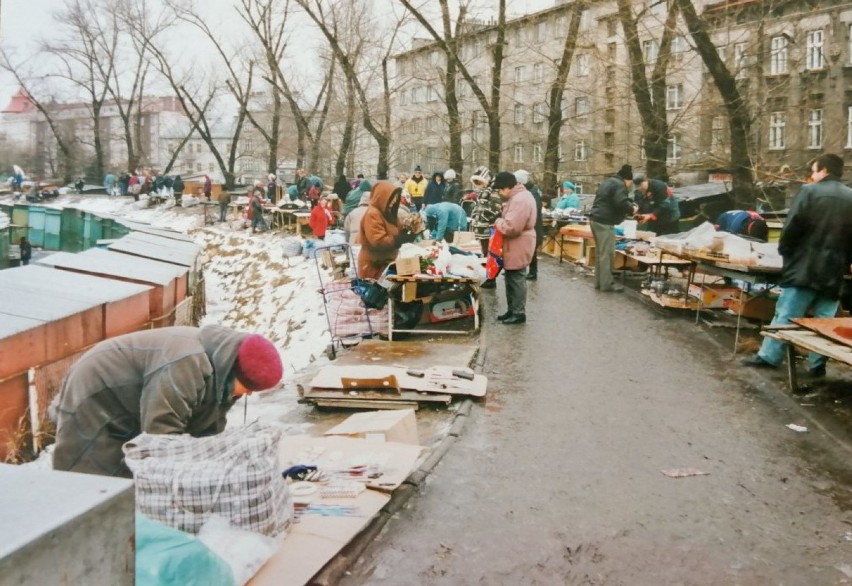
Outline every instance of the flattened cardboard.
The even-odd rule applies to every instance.
[[[376,365],[366,365],[336,366],[332,365],[322,368],[310,383],[312,388],[343,389],[342,378],[381,378],[391,375],[395,376],[400,388],[404,390],[414,390],[423,392],[458,395],[466,395],[480,397],[485,396],[487,387],[487,377],[480,375],[475,375],[472,381],[452,376],[453,367],[445,366],[434,366],[423,370],[426,376],[418,378],[407,374],[407,369],[399,367]]]
[[[419,440],[416,417],[414,409],[402,409],[389,411],[373,411],[354,414],[335,427],[325,432],[325,436],[343,436],[360,438],[375,441],[394,442],[419,446]]]

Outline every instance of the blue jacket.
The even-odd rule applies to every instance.
[[[436,228],[430,233],[433,240],[440,240],[444,238],[447,231],[463,231],[467,229],[468,223],[468,219],[466,214],[460,205],[448,202],[442,202],[429,205],[426,209],[425,214],[427,219],[435,219],[437,223]]]
[[[564,196],[559,199],[556,205],[556,209],[580,209],[582,206],[580,198],[576,193],[572,192],[572,193]]]

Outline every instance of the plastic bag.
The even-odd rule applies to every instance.
[[[471,278],[477,278],[480,282],[484,282],[487,278],[487,273],[485,269],[482,265],[482,259],[478,257],[455,254],[451,256],[451,259],[449,264],[447,273],[455,276]]]
[[[205,586],[213,584],[225,586],[236,585],[234,573],[227,563],[200,540],[194,536],[154,521],[141,513],[136,513],[136,530],[135,585],[140,586]]]
[[[400,248],[398,254],[398,258],[408,258],[421,257],[425,256],[427,252],[425,248],[412,243],[404,243]]]
[[[441,246],[440,252],[434,262],[435,269],[438,274],[446,274],[448,271],[448,267],[452,256],[449,251],[449,247],[445,241]]]
[[[303,249],[303,254],[306,259],[311,259],[315,258],[316,254],[316,241],[308,239],[304,243]]]
[[[296,236],[286,237],[282,242],[282,253],[285,258],[290,258],[300,256],[303,251],[303,240]]]
[[[230,525],[226,519],[218,516],[212,516],[202,527],[197,538],[214,553],[227,563],[233,574],[234,582],[239,585],[245,585],[275,553],[277,545],[274,539],[252,532],[243,530]]]
[[[328,230],[325,237],[324,241],[326,246],[331,245],[339,245],[346,244],[346,240],[345,233],[341,230]]]

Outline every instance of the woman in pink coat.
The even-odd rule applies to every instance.
[[[497,318],[504,324],[522,324],[526,322],[525,306],[526,302],[526,272],[536,250],[536,234],[535,229],[537,210],[534,197],[523,185],[518,183],[514,175],[508,172],[501,172],[496,175],[492,188],[506,201],[501,217],[495,221],[495,229],[501,233],[504,239],[503,252],[507,305],[507,312]]]

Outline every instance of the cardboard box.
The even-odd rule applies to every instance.
[[[328,436],[344,436],[378,441],[394,442],[420,446],[416,418],[415,409],[401,409],[399,410],[389,410],[365,412],[354,414],[324,434]]]
[[[770,322],[774,315],[777,298],[769,297],[765,295],[757,296],[753,296],[745,294],[743,298],[742,317],[758,320],[766,322]],[[738,314],[740,309],[739,295],[730,302],[728,308],[732,311]]]
[[[583,238],[577,237],[571,237],[561,236],[562,258],[573,260],[578,260],[584,257],[584,252],[585,242]]]
[[[420,261],[419,257],[411,257],[407,258],[397,258],[396,263],[396,269],[397,275],[405,276],[419,274],[420,272]]]
[[[585,251],[584,259],[586,267],[591,267],[595,266],[596,258],[596,248],[594,244],[586,244]]]
[[[475,241],[475,236],[474,232],[454,232],[453,245],[461,245]]]
[[[689,291],[689,295],[696,299],[701,299],[701,308],[713,309],[728,308],[733,301],[738,301],[741,290],[736,287],[721,285],[705,285],[691,284]]]

